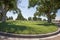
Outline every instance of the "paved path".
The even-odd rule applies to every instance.
[[[0,36],[0,40],[60,40],[60,34],[54,36],[43,38],[16,38],[18,37],[14,38],[5,36]]]

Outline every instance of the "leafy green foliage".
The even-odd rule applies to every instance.
[[[28,20],[31,20],[31,17],[28,17]]]
[[[37,18],[38,22],[39,21],[43,20],[41,18]]]
[[[11,10],[9,9],[13,10],[12,9],[14,10],[17,9],[17,1],[19,0],[2,0],[0,3],[2,4],[0,5],[1,7],[4,3],[5,7],[4,5],[5,8]]]
[[[33,7],[37,4],[38,0],[29,0],[29,7],[27,8]]]
[[[0,3],[1,10],[0,8],[1,12],[2,10],[2,15],[3,15],[1,20],[3,21],[1,22],[5,22],[6,20],[6,15],[7,11],[11,11],[12,10],[17,12],[17,10],[19,10],[17,6],[17,4],[18,0],[1,0]]]
[[[37,17],[35,15],[33,18],[34,21],[37,21]]]
[[[50,19],[50,23],[52,19],[55,19],[57,10],[60,9],[60,0],[36,0],[38,1],[34,0],[36,1],[30,0],[29,2],[29,6],[32,7],[34,7],[36,4],[38,6],[37,9],[38,12],[35,13],[35,15],[42,16],[40,15],[45,15],[48,19],[48,23]],[[53,14],[50,13],[54,12],[53,13]]]
[[[6,20],[13,20],[13,17],[10,17]]]
[[[25,20],[25,19],[22,15],[20,11],[17,18],[17,20]]]

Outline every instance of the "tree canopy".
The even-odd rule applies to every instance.
[[[51,22],[51,19],[54,19],[56,17],[56,13],[59,8],[60,10],[60,0],[29,0],[29,7],[33,7],[37,5],[37,10],[35,14],[36,15],[41,16],[39,15],[44,15],[48,18],[48,22]],[[37,11],[38,11],[38,12],[37,13]]]
[[[0,3],[0,11],[2,12],[0,12],[2,16],[2,21],[4,22],[6,19],[6,15],[7,11],[13,10],[16,11],[18,10],[17,4],[18,0],[1,0]]]
[[[0,2],[0,6],[4,6],[4,8],[6,8],[8,10],[13,10],[17,9],[17,1],[19,0],[1,0]]]

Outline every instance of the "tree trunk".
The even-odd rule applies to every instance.
[[[48,23],[51,23],[51,16],[49,10],[47,13]]]
[[[6,13],[8,12],[4,11],[2,14],[2,22],[6,22]]]
[[[8,8],[7,10],[7,5],[3,4],[2,7],[2,22],[6,22],[6,15]]]
[[[7,14],[3,13],[2,20],[2,22],[5,22],[6,20],[6,15]]]
[[[48,17],[48,23],[51,23],[51,19],[52,18]]]
[[[2,13],[0,13],[0,22],[2,19]]]

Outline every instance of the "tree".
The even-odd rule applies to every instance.
[[[20,10],[18,14],[17,20],[25,20],[25,19],[22,15]]]
[[[13,17],[12,16],[7,19],[8,20],[13,20]]]
[[[17,19],[18,20],[24,20],[24,18],[21,13],[19,13]]]
[[[32,7],[36,6],[37,4],[38,8],[37,6],[37,10],[39,13],[35,15],[44,15],[48,18],[48,22],[51,23],[51,19],[54,19],[56,17],[56,13],[59,8],[60,10],[60,0],[29,0],[29,8]],[[53,13],[53,14],[52,15],[52,13]]]
[[[39,21],[43,20],[41,18],[37,18],[38,22]]]
[[[35,15],[33,18],[34,21],[37,21],[37,17]]]
[[[1,13],[0,16],[0,22],[2,18],[2,17]]]
[[[22,13],[19,13],[17,19],[15,20],[20,20],[21,14]]]
[[[31,17],[28,17],[28,20],[31,21]]]
[[[0,3],[0,11],[2,12],[0,12],[2,16],[2,22],[5,22],[6,20],[6,15],[7,11],[14,10],[12,11],[16,11],[18,9],[17,6],[17,1],[19,0],[1,0]]]

